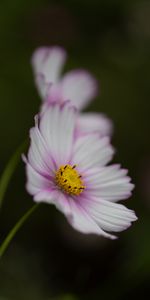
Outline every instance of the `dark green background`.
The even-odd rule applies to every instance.
[[[43,204],[28,221],[16,236],[0,264],[0,300],[31,300],[45,300],[54,299],[60,300],[91,299],[128,299],[139,295],[143,297],[145,292],[150,292],[149,284],[150,274],[150,138],[150,1],[134,0],[127,1],[107,0],[63,1],[29,0],[0,0],[0,123],[1,148],[0,171],[2,172],[9,158],[18,146],[27,137],[29,128],[33,125],[33,117],[39,109],[40,100],[34,85],[30,61],[33,50],[38,46],[55,44],[64,46],[70,55],[65,70],[81,67],[86,68],[93,72],[100,82],[100,96],[89,106],[90,110],[106,113],[113,120],[115,128],[113,139],[113,143],[117,150],[114,161],[119,162],[129,170],[136,188],[131,199],[126,201],[128,207],[135,209],[139,219],[129,230],[120,234],[118,241],[111,241],[96,237],[85,236],[77,233],[70,227],[65,219],[54,207]],[[32,204],[32,199],[26,192],[24,187],[25,183],[24,165],[21,161],[11,181],[0,217],[0,237],[1,241],[16,221]]]

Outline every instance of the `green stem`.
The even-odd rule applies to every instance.
[[[26,141],[22,143],[13,155],[6,166],[6,167],[0,179],[0,208],[1,208],[3,201],[6,190],[9,182],[20,160],[22,152],[26,149],[27,143],[27,139]]]
[[[40,205],[38,204],[34,204],[21,218],[10,231],[3,242],[2,243],[0,247],[0,258],[1,258],[7,249],[10,243],[14,237],[17,232],[20,228],[30,216],[37,208]]]

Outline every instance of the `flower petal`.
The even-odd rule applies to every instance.
[[[99,226],[91,216],[91,215],[87,213],[87,211],[79,204],[80,203],[75,201],[71,198],[70,198],[71,216],[68,217],[68,220],[71,225],[77,230],[85,234],[97,234],[108,238],[115,239],[116,237],[105,232]]]
[[[51,155],[51,153],[48,149],[47,145],[40,132],[37,125],[35,125],[35,127],[30,130],[30,135],[31,143],[30,148],[28,154],[28,160],[30,164],[37,172],[46,176],[52,176],[54,173],[56,169],[55,167],[55,163]]]
[[[121,169],[119,165],[111,165],[113,166],[108,166],[101,168],[95,168],[86,172],[84,181],[87,188],[86,187],[87,192],[93,196],[97,196],[104,199],[105,200],[107,200],[115,202],[119,200],[125,199],[131,196],[131,192],[134,187],[134,185],[130,183],[131,180],[129,176],[126,176],[127,172],[127,170],[123,169]]]
[[[61,106],[59,104],[55,103],[55,104],[51,105],[43,115],[41,119],[40,126],[40,130],[42,135],[53,158],[56,162],[57,166],[68,163],[69,160],[72,152],[73,138],[75,123],[76,119],[76,115],[74,107],[70,106],[69,103],[66,103]]]
[[[60,90],[61,98],[62,101],[71,100],[72,104],[79,109],[83,109],[97,94],[98,90],[98,86],[96,81],[94,77],[89,73],[87,71],[81,70],[75,70],[68,72],[62,79],[58,85],[58,90]]]
[[[36,75],[40,73],[44,75],[47,83],[48,82],[54,83],[57,82],[61,73],[63,66],[66,60],[66,52],[63,48],[56,46],[52,46],[54,47],[43,47],[36,49],[34,53],[33,54],[31,61],[33,69],[33,70]]]
[[[83,113],[79,115],[77,123],[77,134],[82,135],[93,132],[101,134],[99,135],[101,136],[111,136],[113,132],[113,124],[111,120],[104,115],[103,114],[93,113]]]
[[[46,80],[45,76],[42,74],[40,73],[35,76],[35,81],[39,94],[43,100],[45,100],[47,96],[48,95],[51,88],[52,87],[52,83],[47,83]]]
[[[111,203],[111,202],[96,198],[92,197],[90,199],[86,199],[86,203],[83,204],[86,208],[86,210],[95,221],[102,229],[110,232],[111,231],[118,232],[126,229],[132,224],[130,223],[137,220],[135,213],[135,212],[125,207],[124,205],[116,203]]]
[[[42,202],[55,205],[56,208],[63,213],[66,217],[70,217],[71,213],[70,204],[68,200],[67,196],[64,195],[62,191],[59,190],[55,187],[53,187],[48,189],[42,190],[39,192],[34,196],[34,200],[37,202]]]
[[[52,47],[42,47],[37,49],[33,54],[31,61],[35,77],[35,81],[38,89],[42,97],[46,97],[48,90],[49,84],[54,83],[56,83],[59,79],[63,66],[66,60],[66,53],[64,49],[60,47],[56,46]]]
[[[54,185],[51,177],[50,176],[48,177],[47,175],[47,177],[40,174],[28,163],[26,165],[26,171],[28,180],[27,183],[26,187],[28,192],[32,195],[34,195],[44,190],[50,190],[50,188]]]
[[[111,160],[114,153],[114,149],[113,148],[110,144],[109,142],[109,138],[107,137],[100,138],[99,135],[95,134],[91,134],[89,135],[88,135],[77,138],[74,148],[72,160],[72,163],[78,165],[76,166],[80,168],[81,173],[86,171],[87,169],[95,167],[100,167],[105,165]]]

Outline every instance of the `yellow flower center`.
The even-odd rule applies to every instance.
[[[80,195],[83,191],[85,188],[83,181],[81,178],[82,176],[77,172],[79,171],[75,170],[76,165],[72,166],[68,164],[66,165],[62,165],[56,172],[55,179],[58,186],[67,193],[71,195]]]

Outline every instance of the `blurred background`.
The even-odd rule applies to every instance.
[[[117,150],[114,162],[121,162],[124,167],[128,168],[136,186],[132,198],[126,201],[129,208],[135,209],[139,219],[130,229],[120,234],[118,241],[111,241],[95,236],[85,236],[74,231],[68,224],[63,215],[52,206],[43,204],[28,221],[16,236],[4,257],[0,262],[0,300],[35,300],[73,300],[124,299],[143,295],[150,291],[150,154],[150,78],[149,74],[150,66],[150,1],[136,0],[64,0],[60,1],[36,0],[0,0],[0,134],[1,138],[0,157],[0,169],[1,175],[9,158],[21,142],[25,140],[29,129],[33,124],[33,117],[37,112],[41,102],[35,87],[30,62],[31,55],[35,48],[44,45],[61,45],[67,49],[69,56],[65,69],[78,68],[85,68],[92,72],[98,79],[100,84],[100,94],[88,109],[99,112],[103,112],[113,120],[115,129],[113,139],[113,143]],[[32,198],[25,191],[25,177],[24,166],[21,160],[8,188],[0,218],[0,240],[2,240],[21,215],[33,204]]]

